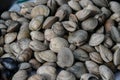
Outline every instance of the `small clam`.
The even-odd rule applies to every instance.
[[[81,49],[77,49],[75,50],[74,50],[73,54],[76,60],[85,61],[89,60],[89,57],[88,53]]]
[[[22,62],[24,63],[20,63],[19,66],[19,70],[29,70],[31,68],[31,64],[26,62]]]
[[[58,53],[57,58],[57,62],[58,66],[63,68],[72,66],[72,65],[74,61],[74,57],[72,52],[69,48],[63,47],[65,48],[61,48],[61,49]]]
[[[90,39],[89,44],[91,46],[96,46],[103,42],[104,38],[104,34],[95,33],[93,34],[92,35]]]
[[[70,44],[69,48],[73,51],[77,48],[76,47],[74,44]]]
[[[77,30],[77,31],[70,33],[68,37],[68,41],[71,43],[75,44],[77,46],[81,45],[86,41],[88,37],[88,33],[86,31],[82,30]]]
[[[42,65],[35,59],[30,59],[29,62],[31,64],[32,68],[37,69]]]
[[[78,20],[76,15],[74,14],[70,14],[69,17],[69,21],[74,21],[72,22],[78,23]]]
[[[88,6],[89,5],[93,5],[93,2],[90,0],[79,0],[80,7],[81,5],[83,9],[84,8]]]
[[[52,29],[56,35],[57,34],[59,36],[63,36],[65,32],[65,30],[61,22],[57,22],[52,25]]]
[[[89,52],[90,59],[97,63],[102,64],[103,62],[103,61],[99,53],[97,52],[91,52],[90,54]]]
[[[32,18],[38,16],[39,15],[47,17],[50,13],[50,10],[47,6],[43,5],[39,5],[37,6],[36,6],[32,9],[31,14],[31,16]]]
[[[99,46],[100,50],[100,54],[102,58],[105,62],[109,62],[113,60],[113,55],[111,51],[109,49],[102,45]]]
[[[17,40],[19,40],[25,38],[30,38],[30,33],[29,35],[30,32],[28,26],[29,25],[26,21],[25,24],[24,22],[20,28],[20,31],[18,33]]]
[[[50,50],[45,50],[47,51],[42,51],[38,53],[41,59],[42,59],[48,62],[56,62],[57,58],[56,54],[52,51]]]
[[[10,19],[10,12],[8,11],[6,11],[2,13],[1,16],[2,19]]]
[[[11,19],[15,21],[19,18],[20,18],[20,15],[16,12],[11,12],[10,15]]]
[[[41,63],[42,63],[46,62],[42,59],[41,58],[39,55],[39,52],[34,52],[34,56],[37,61]]]
[[[93,14],[92,11],[87,9],[85,9],[78,11],[76,14],[76,15],[79,21],[82,21],[88,18]]]
[[[76,80],[75,76],[71,73],[67,71],[63,70],[58,74],[58,75],[56,80]]]
[[[57,10],[57,12],[55,14],[55,16],[59,18],[59,21],[61,21],[66,17],[67,13],[65,10],[61,9]]]
[[[75,74],[76,77],[79,78],[81,77],[81,75],[85,74],[87,71],[84,64],[81,62],[76,62],[74,65],[66,69],[68,70],[68,71],[74,74]]]
[[[7,33],[5,36],[5,43],[9,43],[13,42],[16,38],[17,37],[17,33],[15,32],[11,32],[13,33]]]
[[[112,1],[108,4],[110,4],[110,8],[113,12],[117,13],[115,12],[120,12],[120,3],[119,3],[116,1]]]
[[[41,29],[44,18],[43,16],[37,16],[33,18],[29,24],[29,29],[32,30],[40,30]]]
[[[68,1],[68,5],[74,10],[77,11],[81,10],[81,8],[79,2],[73,0],[69,0],[71,1]]]
[[[32,55],[32,53],[33,53],[31,49],[27,48],[29,49],[26,49],[20,52],[22,53],[19,55],[18,56],[18,61],[25,62],[25,61],[29,61],[31,59]]]
[[[62,23],[64,27],[67,31],[74,32],[78,26],[75,22],[71,21],[66,21],[62,22]]]
[[[81,23],[82,28],[87,31],[92,31],[96,28],[98,24],[98,20],[94,18],[90,18],[86,20]]]
[[[56,37],[52,39],[51,38],[50,45],[49,46],[51,50],[55,52],[60,52],[58,51],[62,49],[61,48],[65,47],[69,47],[69,45],[67,41],[68,40],[63,39],[65,38]]]
[[[46,62],[41,66],[48,66],[57,67],[57,64],[53,62]]]
[[[120,55],[120,48],[119,48],[115,51],[113,61],[115,66],[116,64],[116,66],[119,65],[120,65],[120,57],[119,59]]]
[[[108,1],[106,0],[98,0],[100,1],[96,0],[92,0],[92,2],[96,5],[100,7],[108,7]]]
[[[28,38],[25,38],[18,40],[18,43],[21,49],[24,50],[28,48],[29,48],[29,44],[31,40]]]
[[[42,32],[38,31],[33,31],[30,33],[32,40],[35,40],[44,41],[45,37],[44,39],[44,34]]]
[[[91,61],[86,61],[85,63],[86,67],[89,72],[89,73],[99,76],[99,67],[95,62]]]
[[[111,15],[111,11],[105,7],[102,7],[101,10],[104,15],[105,13],[105,15],[108,19]]]
[[[115,20],[116,22],[120,22],[120,12],[115,12],[117,13],[112,14],[110,18],[111,19]]]
[[[35,74],[31,76],[26,80],[45,80],[46,78],[45,77],[38,74]],[[41,0],[41,1],[42,1],[43,0]]]
[[[56,69],[54,67],[50,66],[42,66],[37,69],[37,74],[39,74],[43,76],[48,80],[55,80],[56,78]]]
[[[12,78],[12,80],[26,80],[28,76],[27,73],[27,71],[25,70],[20,70],[14,74]]]
[[[29,47],[34,51],[42,51],[47,49],[47,46],[43,43],[37,40],[34,40],[29,43]]]
[[[111,38],[110,37],[106,37],[104,41],[104,45],[109,48],[111,48],[114,44]]]
[[[46,4],[48,4],[46,3],[50,0],[35,0],[35,3],[38,4],[43,4],[41,5]]]
[[[53,16],[49,16],[51,17],[46,17],[48,18],[44,21],[42,29],[43,28],[44,29],[51,28],[54,23],[57,22],[58,18],[59,17]]]
[[[2,56],[3,55],[4,51],[3,47],[0,47],[0,56]]]
[[[54,0],[58,3],[57,4],[61,6],[62,5],[67,3],[67,1],[65,0]]]
[[[115,80],[114,74],[113,73],[107,66],[103,65],[102,64],[99,68],[99,71],[101,76],[103,80]]]
[[[80,79],[81,80],[99,80],[99,78],[95,75],[88,73],[86,73],[82,75]]]

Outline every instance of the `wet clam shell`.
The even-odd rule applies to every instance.
[[[40,30],[41,29],[44,18],[43,16],[38,16],[34,17],[30,22],[29,25],[29,29],[32,30]]]
[[[77,46],[81,45],[86,41],[88,37],[88,33],[86,31],[82,30],[77,30],[77,31],[69,34],[68,39],[69,42],[72,43]]]
[[[15,32],[11,32],[13,33],[7,33],[5,36],[5,43],[10,43],[14,41],[17,37],[17,33]]]
[[[108,4],[110,4],[110,8],[113,12],[117,13],[115,12],[120,12],[120,3],[119,3],[115,1],[112,1]]]
[[[92,5],[94,3],[92,1],[88,0],[81,0],[79,1],[80,7],[81,5],[83,9],[84,8],[89,5]]]
[[[86,69],[84,63],[80,62],[76,62],[74,65],[66,69],[68,70],[68,71],[74,74],[75,74],[76,77],[79,78],[88,71]]]
[[[92,0],[92,2],[96,5],[100,7],[108,7],[108,1],[106,0],[98,0],[100,1],[96,0]]]
[[[31,76],[27,79],[30,80],[45,80],[45,77],[38,74],[35,74]]]
[[[102,45],[99,46],[100,50],[100,54],[102,58],[105,62],[109,62],[113,60],[113,55],[111,51],[109,49]]]
[[[38,16],[39,15],[47,17],[50,13],[50,10],[47,6],[43,5],[39,5],[37,6],[36,6],[32,9],[31,14],[31,16],[32,18]]]
[[[115,80],[114,74],[113,73],[107,66],[103,65],[102,64],[99,68],[99,71],[101,76],[103,80]]]
[[[43,43],[37,40],[34,40],[29,43],[29,47],[34,51],[42,51],[47,49],[47,46]]]
[[[92,31],[96,28],[98,24],[98,20],[94,18],[90,18],[86,20],[81,23],[82,28],[87,31]]]
[[[65,0],[54,0],[58,3],[57,4],[61,6],[62,5],[67,3],[67,1]]]
[[[54,37],[56,38],[51,39],[49,47],[52,51],[56,52],[60,52],[58,51],[62,49],[61,48],[65,47],[69,47],[69,45],[66,39],[58,37]]]
[[[61,49],[58,53],[57,58],[57,62],[58,66],[63,68],[72,66],[72,65],[74,61],[74,57],[72,51],[68,48],[65,47],[61,48]]]
[[[40,64],[36,59],[32,58],[34,59],[30,59],[29,62],[31,65],[33,69],[37,69],[41,66],[41,62]]]
[[[115,66],[116,64],[116,66],[119,65],[120,65],[120,57],[119,59],[120,55],[120,48],[119,48],[115,51],[113,61]]]
[[[104,34],[95,33],[93,34],[92,35],[90,39],[89,44],[91,46],[96,46],[103,42],[104,38]]]
[[[55,16],[59,18],[59,21],[61,21],[67,16],[67,12],[65,11],[66,10],[60,9],[56,11]]]
[[[63,70],[58,74],[58,75],[56,80],[76,80],[75,76],[71,73],[67,71]]]
[[[77,11],[81,10],[81,8],[79,2],[73,0],[69,0],[71,1],[68,1],[68,5],[74,10]]]
[[[54,67],[50,66],[42,66],[37,69],[37,74],[43,75],[46,79],[51,80],[55,80],[56,78],[56,69]]]

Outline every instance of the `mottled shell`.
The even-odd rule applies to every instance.
[[[45,80],[46,78],[45,77],[38,74],[35,74],[31,76],[27,79],[30,80]]]
[[[61,48],[65,47],[69,47],[69,45],[67,41],[68,40],[63,39],[65,38],[56,37],[52,39],[51,38],[50,45],[49,46],[51,50],[55,52],[59,52],[61,49]]]
[[[76,80],[75,76],[71,73],[67,71],[63,70],[58,74],[58,75],[56,80]]]
[[[119,3],[115,1],[112,1],[108,4],[110,4],[110,8],[113,12],[117,13],[115,12],[120,12],[120,3]]]
[[[57,62],[58,66],[63,68],[72,66],[72,65],[74,61],[74,57],[72,52],[69,48],[63,47],[65,48],[61,48],[61,49],[58,53],[57,58]]]

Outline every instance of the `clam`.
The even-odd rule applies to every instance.
[[[2,19],[10,19],[10,12],[8,11],[6,11],[2,13],[1,16]]]
[[[119,3],[115,1],[112,1],[108,4],[110,4],[110,8],[113,12],[117,13],[115,12],[120,12],[120,3]]]
[[[32,68],[37,69],[42,65],[37,61],[37,60],[33,58],[34,59],[30,59],[29,62],[31,64]]]
[[[71,21],[66,21],[62,22],[62,23],[64,27],[67,31],[74,32],[77,28],[78,26],[75,22]]]
[[[67,12],[65,10],[61,9],[57,10],[57,12],[55,14],[55,16],[59,18],[59,21],[61,21],[67,16]]]
[[[74,57],[72,51],[68,48],[65,47],[61,48],[61,49],[58,53],[57,58],[57,62],[58,66],[63,68],[72,66],[72,65],[74,61]]]
[[[89,60],[89,57],[88,53],[81,49],[77,49],[75,50],[74,50],[73,54],[76,60],[85,61]]]
[[[55,80],[56,78],[56,69],[54,67],[50,66],[42,66],[37,69],[37,74],[39,74],[45,77],[46,79],[51,80]]]
[[[108,7],[108,0],[99,0],[101,1],[96,0],[92,0],[94,4],[100,7]]]
[[[44,41],[45,37],[44,39],[44,34],[42,32],[38,31],[34,31],[30,32],[30,33],[32,40],[35,40]]]
[[[101,76],[103,80],[115,80],[114,74],[113,73],[107,66],[103,65],[102,64],[99,68],[99,71]]]
[[[59,18],[55,16],[51,16],[49,17],[44,21],[43,26],[42,28],[45,29],[51,28],[54,23],[57,22],[58,19]]]
[[[103,42],[104,38],[104,34],[95,33],[93,34],[92,35],[90,39],[89,44],[91,46],[96,46]]]
[[[77,11],[81,10],[81,8],[79,2],[73,0],[69,0],[71,1],[68,1],[68,5],[74,10]]]
[[[119,65],[120,65],[120,60],[119,59],[120,53],[120,49],[119,48],[115,51],[113,61],[115,66],[116,64],[116,66]]]
[[[31,68],[31,64],[26,62],[22,62],[24,63],[20,63],[19,68],[19,70],[27,70]]]
[[[88,6],[89,5],[93,5],[93,2],[90,0],[80,0],[79,2],[80,6],[82,6],[84,8]]]
[[[65,0],[54,0],[58,3],[57,4],[61,6],[62,5],[67,3],[67,1]]]
[[[78,19],[76,15],[74,14],[70,14],[69,17],[69,21],[74,21],[72,22],[78,23]]]
[[[32,9],[31,14],[31,16],[32,18],[38,16],[38,15],[47,17],[50,13],[50,10],[47,6],[43,5],[39,5],[37,6],[36,6]]]
[[[5,43],[9,43],[13,42],[16,38],[17,37],[17,33],[15,32],[11,32],[13,33],[7,33],[5,36]]]
[[[66,69],[68,70],[68,71],[74,74],[75,74],[76,77],[79,78],[88,71],[86,69],[84,63],[80,62],[76,62],[74,65]]]
[[[44,16],[37,16],[33,18],[29,24],[29,29],[32,30],[40,30],[41,29],[44,18]]]
[[[35,0],[35,3],[38,4],[43,4],[41,5],[48,4],[46,3],[50,0]]]
[[[45,77],[38,74],[35,74],[31,76],[27,79],[30,80],[45,80],[46,78]],[[43,0],[41,0],[41,1],[42,1]]]
[[[30,48],[35,51],[42,51],[47,49],[47,46],[43,43],[37,40],[34,40],[30,42],[29,45]]]
[[[81,45],[86,41],[88,37],[88,33],[86,31],[82,30],[78,30],[69,34],[68,39],[69,43],[72,43],[76,45],[77,46]]]
[[[90,18],[86,20],[81,23],[82,28],[87,31],[92,31],[96,28],[98,24],[98,20],[94,18]]]
[[[58,75],[56,80],[76,80],[75,76],[71,73],[67,71],[63,70],[58,74]]]
[[[61,49],[61,48],[65,47],[69,47],[69,45],[67,41],[68,40],[63,39],[65,38],[56,37],[52,39],[51,38],[50,45],[49,46],[51,50],[55,52],[59,52]]]

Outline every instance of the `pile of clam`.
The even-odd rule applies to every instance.
[[[0,34],[1,32],[0,39],[0,80],[117,80],[115,75],[120,69],[120,3],[115,1],[103,0],[36,0],[33,2],[27,2],[22,4],[19,12],[10,11],[6,11],[1,14],[0,25]]]

